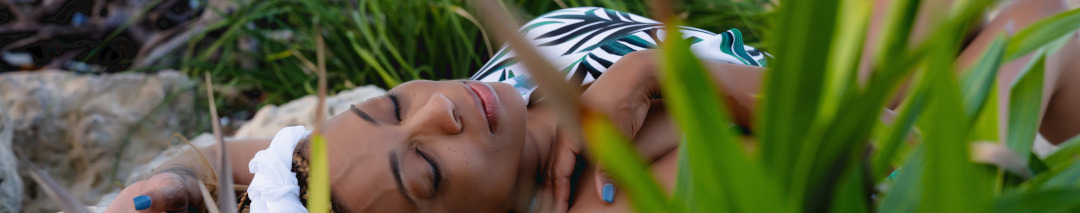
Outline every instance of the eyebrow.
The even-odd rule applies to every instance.
[[[401,178],[400,169],[400,163],[397,157],[397,153],[392,151],[391,151],[389,155],[389,161],[392,172],[395,181],[399,191],[402,195],[404,197],[411,203],[415,205],[416,203],[412,198],[408,196],[402,182]]]
[[[363,119],[369,122],[374,125],[375,125],[379,124],[368,114],[354,105],[350,105],[350,111],[359,116]]]

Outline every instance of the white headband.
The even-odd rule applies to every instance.
[[[254,213],[273,212],[307,212],[305,206],[300,202],[299,193],[300,189],[295,175],[292,171],[292,158],[296,144],[301,140],[307,137],[310,132],[302,126],[292,126],[281,129],[274,137],[270,145],[267,149],[259,151],[249,163],[249,171],[255,175],[247,190],[250,201],[250,212]]]

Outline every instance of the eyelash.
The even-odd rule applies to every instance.
[[[397,119],[399,122],[403,120],[401,120],[400,111],[400,106],[397,98],[397,94],[391,93],[392,94],[388,94],[388,96],[392,103],[394,108],[394,114]]]
[[[439,185],[441,181],[442,177],[442,175],[438,166],[431,160],[430,160],[428,156],[422,152],[417,148],[414,148],[415,152],[419,155],[426,161],[428,162],[431,167],[433,171],[433,176],[432,180],[433,184],[434,191],[438,191]]]

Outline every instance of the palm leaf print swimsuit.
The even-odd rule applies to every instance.
[[[536,46],[541,55],[553,63],[566,77],[572,83],[583,85],[593,82],[615,62],[625,55],[635,51],[658,48],[657,44],[665,38],[665,32],[661,23],[638,15],[597,7],[581,7],[557,10],[540,16],[525,24],[519,31],[529,41]],[[691,42],[691,51],[700,59],[737,64],[757,66],[766,66],[766,55],[755,48],[743,44],[741,33],[735,28],[719,34],[691,27],[680,27],[682,38]],[[469,79],[487,82],[503,82],[514,86],[525,100],[529,100],[531,93],[537,89],[523,64],[519,63],[513,51],[504,44],[499,51]]]

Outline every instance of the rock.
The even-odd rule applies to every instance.
[[[288,126],[303,125],[308,128],[313,128],[312,122],[317,103],[317,97],[313,95],[309,95],[299,99],[294,100],[280,106],[268,105],[263,107],[256,112],[255,117],[240,127],[233,137],[238,138],[271,138],[281,129]],[[359,103],[370,98],[380,96],[387,92],[379,87],[369,85],[348,90],[342,91],[335,95],[327,97],[326,103],[329,108],[326,112],[328,117],[339,114],[348,110],[350,105]]]
[[[5,117],[0,117],[0,212],[19,212],[22,198],[23,188],[22,178],[19,175],[17,166],[18,163],[12,148],[12,139],[13,131],[7,123]],[[0,104],[0,110],[3,110],[4,106]]]
[[[90,204],[97,201],[98,197],[119,188],[125,184],[122,180],[137,165],[149,161],[170,145],[169,136],[174,133],[186,134],[188,129],[196,126],[197,118],[204,117],[194,114],[195,84],[182,73],[175,71],[162,71],[150,74],[142,73],[125,73],[105,75],[82,75],[69,72],[51,71],[17,72],[0,74],[0,119],[9,121],[3,126],[12,130],[12,147],[27,158],[31,162],[44,170],[84,203]],[[54,204],[33,181],[23,181],[22,211],[33,212],[56,210]],[[28,176],[22,176],[22,180],[30,180]]]

